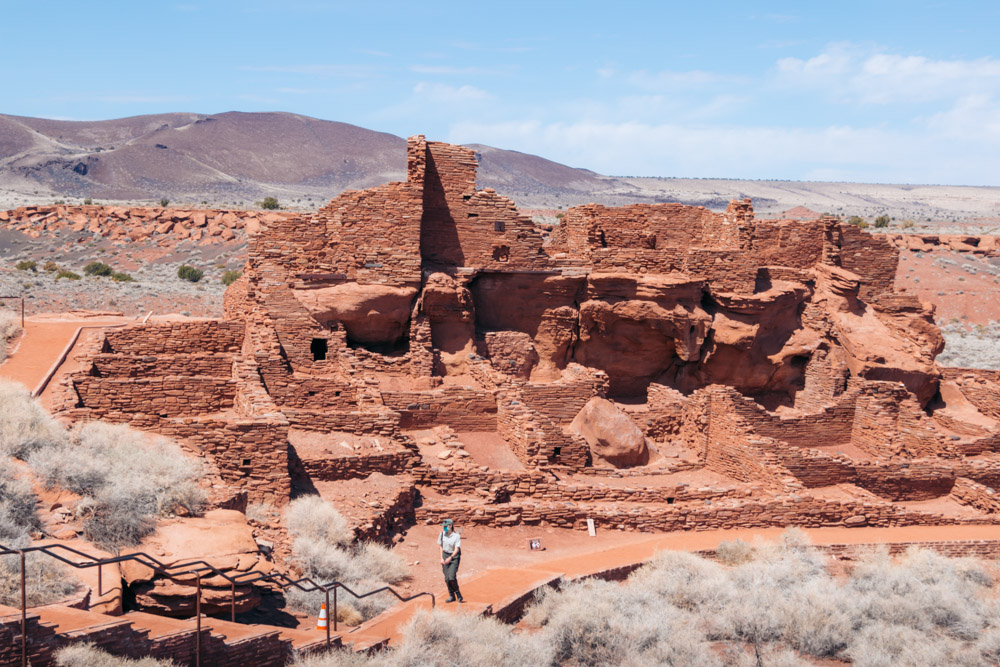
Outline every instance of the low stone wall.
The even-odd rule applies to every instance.
[[[290,424],[298,428],[322,432],[339,431],[362,435],[382,436],[388,438],[400,438],[400,413],[390,410],[368,411],[337,411],[303,410],[284,407],[282,411]]]
[[[331,481],[356,478],[365,478],[376,472],[384,474],[396,474],[406,471],[415,465],[419,457],[414,453],[407,450],[361,455],[327,456],[315,458],[301,458],[303,469],[314,481]]]
[[[225,378],[231,376],[234,355],[230,353],[208,353],[137,356],[133,354],[117,353],[101,353],[93,358],[95,376],[107,378],[124,378],[133,377],[144,378],[170,376],[208,376]]]
[[[94,417],[100,419],[105,413],[120,412],[152,413],[167,416],[176,416],[219,412],[233,407],[237,384],[231,378],[198,377],[106,378],[78,376],[73,380],[81,405],[93,411]]]
[[[426,502],[416,509],[416,520],[435,522],[437,517],[447,514],[461,524],[500,527],[541,524],[580,530],[586,529],[588,518],[593,519],[600,528],[652,532],[797,526],[804,527],[845,526],[908,526],[1000,523],[1000,516],[967,520],[936,514],[909,511],[888,504],[880,505],[857,501],[832,501],[792,496],[763,501],[729,502],[718,505],[691,504],[654,508],[639,504],[634,507],[582,505],[571,503],[512,503],[488,505],[444,501]]]
[[[108,331],[103,352],[124,353],[139,356],[173,354],[188,354],[195,350],[201,353],[239,352],[242,346],[244,335],[244,325],[241,321],[197,321],[139,324]]]
[[[382,391],[381,394],[384,405],[400,414],[400,427],[406,429],[420,429],[440,425],[446,425],[460,431],[494,431],[497,426],[497,409],[496,400],[491,392],[476,388],[456,386],[448,386],[432,391]]]
[[[988,514],[995,514],[1000,513],[1000,497],[993,488],[987,486],[966,478],[957,478],[951,492],[952,496],[957,502]]]

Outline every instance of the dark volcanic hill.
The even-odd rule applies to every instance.
[[[57,195],[113,199],[253,200],[270,194],[284,199],[312,196],[322,201],[346,189],[364,188],[405,177],[405,139],[351,125],[287,113],[226,113],[216,114],[171,113],[92,122],[64,121],[0,115],[0,185],[23,191],[46,189]],[[481,155],[480,187],[492,187],[511,196],[582,195],[608,189],[613,181],[583,169],[575,169],[535,156],[478,145],[474,147]]]

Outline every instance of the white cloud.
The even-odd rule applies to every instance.
[[[965,95],[984,92],[1000,92],[1000,60],[989,58],[970,60],[934,60],[922,56],[891,54],[847,43],[830,45],[823,53],[808,59],[784,58],[777,62],[778,83],[794,88],[824,92],[841,101],[871,104],[914,103],[953,99]]]

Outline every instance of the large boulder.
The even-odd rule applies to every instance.
[[[649,461],[649,452],[644,434],[629,416],[608,400],[595,396],[583,407],[571,423],[571,429],[585,439],[589,445],[593,456],[601,459],[614,466],[619,468],[643,465]]]

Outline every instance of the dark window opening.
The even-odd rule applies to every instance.
[[[494,222],[494,231],[499,232],[505,232],[505,221],[499,220]]]
[[[341,395],[341,391],[337,390],[339,391],[335,391],[334,394],[335,397],[340,397]]]
[[[242,462],[241,467],[251,467],[251,459],[243,459]]]
[[[606,236],[603,230],[602,229],[599,233],[599,240],[600,246],[603,248],[608,248]]]
[[[668,497],[667,500],[667,504],[670,505],[674,504],[674,498],[672,497]]]
[[[314,361],[321,361],[326,359],[328,350],[328,343],[327,339],[319,338],[312,339],[310,348]]]
[[[307,396],[314,396],[316,395],[316,391],[307,391]]]
[[[561,453],[561,446],[557,446],[553,448],[553,457],[556,458],[560,457]]]
[[[507,262],[509,258],[510,251],[508,246],[505,245],[501,246],[494,246],[492,254],[493,261],[503,262]]]

